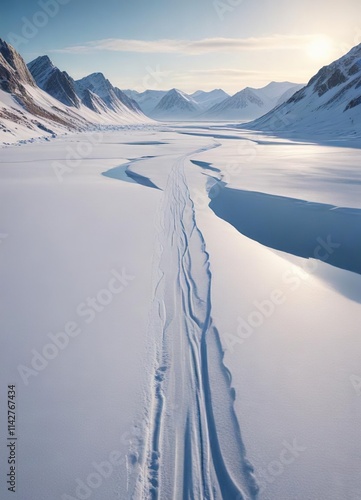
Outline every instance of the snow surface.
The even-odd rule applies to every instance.
[[[284,140],[229,128],[162,124],[89,134],[73,134],[44,143],[2,148],[0,163],[0,249],[2,340],[0,371],[4,383],[17,383],[18,476],[16,494],[8,492],[2,483],[1,498],[49,500],[87,497],[102,500],[125,498],[206,498],[280,500],[358,500],[361,496],[360,465],[360,348],[361,276],[317,258],[301,258],[293,248],[270,249],[263,240],[269,215],[275,214],[277,227],[293,219],[297,202],[297,224],[344,207],[343,215],[355,232],[352,250],[359,249],[359,231],[354,221],[361,214],[359,151],[355,142],[342,147]],[[18,365],[30,366],[34,351],[41,352],[69,322],[76,322],[81,332],[24,383]],[[97,297],[106,302],[97,312],[83,314],[87,297]],[[238,218],[230,224],[226,213],[216,215],[218,208],[231,203]],[[112,294],[115,276],[122,275],[122,290]],[[104,468],[117,451],[120,465]],[[0,470],[6,470],[6,454],[0,454]],[[247,238],[243,218],[255,232]],[[1,412],[0,428],[6,429],[6,414]],[[318,247],[317,234],[306,235]],[[6,391],[1,391],[2,407],[6,406]],[[5,433],[1,433],[2,450],[6,450]],[[94,485],[77,490],[82,481]],[[76,161],[68,158],[82,150]],[[292,237],[286,230],[284,245]],[[281,197],[284,213],[278,212]]]

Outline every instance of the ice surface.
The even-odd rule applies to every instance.
[[[360,349],[361,275],[318,260],[299,257],[291,246],[327,237],[328,227],[342,228],[333,219],[341,212],[344,240],[351,248],[359,266],[356,218],[360,209],[359,149],[297,142],[215,126],[163,124],[103,132],[98,136],[74,133],[45,142],[0,149],[0,236],[0,249],[2,340],[0,375],[4,383],[17,383],[18,395],[19,476],[16,495],[2,489],[1,498],[49,500],[80,498],[82,480],[93,499],[138,498],[227,498],[271,500],[296,499],[358,500],[360,496]],[[81,329],[42,369],[40,360],[27,379],[19,365],[31,367],[34,351],[41,353],[71,321]],[[211,189],[214,203],[232,206],[240,222],[238,230],[213,212],[209,205]],[[99,463],[109,462],[116,450],[120,458],[107,477],[99,476]],[[270,249],[265,238],[269,225],[275,228],[268,234],[282,242],[282,251]],[[305,238],[290,241],[292,223],[304,231]],[[67,154],[78,151],[87,152],[70,163]],[[1,470],[6,470],[5,453],[0,455]],[[157,189],[136,181],[147,178]],[[6,429],[5,414],[1,413],[0,428]],[[86,302],[95,296],[97,311]],[[59,179],[59,165],[65,167]],[[255,480],[260,490],[257,498]]]

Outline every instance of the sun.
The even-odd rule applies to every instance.
[[[311,42],[310,42],[307,48],[307,52],[310,58],[314,60],[320,61],[329,59],[331,56],[333,48],[333,44],[331,39],[325,36],[320,36],[316,38]]]

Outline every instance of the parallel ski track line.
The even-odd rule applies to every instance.
[[[247,460],[236,415],[234,411],[234,392],[232,388],[230,375],[223,363],[223,352],[217,329],[213,325],[211,314],[211,275],[208,255],[203,236],[197,225],[193,201],[190,195],[185,172],[186,159],[218,145],[213,144],[182,157],[175,162],[170,172],[163,199],[161,229],[159,237],[159,281],[155,289],[152,333],[160,338],[151,389],[150,404],[148,411],[148,431],[145,437],[141,469],[133,498],[156,500],[212,500],[216,499],[235,500],[254,500],[258,495],[252,467]]]

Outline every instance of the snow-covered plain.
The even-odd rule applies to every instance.
[[[109,132],[67,135],[47,142],[0,149],[0,249],[2,341],[0,370],[2,408],[6,407],[6,384],[17,384],[17,493],[8,492],[2,478],[0,497],[20,500],[157,498],[161,500],[203,498],[279,500],[357,500],[361,498],[360,455],[361,376],[360,353],[361,275],[342,266],[351,252],[355,269],[359,266],[361,214],[359,144],[340,147],[284,140],[231,128],[163,124]],[[0,470],[7,471],[6,413],[0,412],[1,443]],[[295,243],[291,233],[293,216],[304,237]],[[342,212],[343,233],[331,213]],[[301,257],[306,239],[308,258]],[[271,227],[277,228],[278,247]]]

